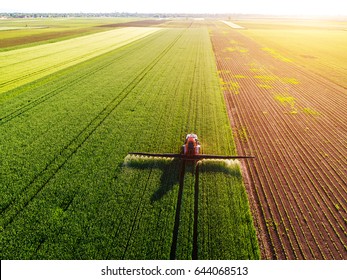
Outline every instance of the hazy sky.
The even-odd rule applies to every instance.
[[[210,0],[206,1],[200,0],[172,0],[168,1],[162,0],[97,0],[5,0],[1,0],[0,8],[0,12],[131,12],[146,13],[151,12],[174,13],[237,13],[299,15],[347,15],[347,2],[344,0],[289,0],[284,1],[276,0],[216,0]]]

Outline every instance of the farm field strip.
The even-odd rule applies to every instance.
[[[125,48],[111,59],[106,59],[99,63],[93,63],[93,60],[88,61],[87,69],[81,69],[73,78],[66,75],[71,69],[64,69],[53,75],[35,81],[13,90],[0,95],[0,104],[2,105],[0,108],[0,125],[2,125],[9,121],[38,106],[49,99],[54,97],[64,91],[63,90],[76,85],[85,79],[92,77],[96,73],[105,69],[111,65],[120,61],[124,63],[124,59],[136,51],[134,48]],[[48,90],[40,90],[44,84],[51,84]],[[36,88],[35,92],[31,92],[28,95],[28,91]],[[123,74],[126,70],[122,69],[118,72]],[[141,49],[146,42],[145,41],[140,45]],[[20,94],[22,98],[13,98]],[[78,68],[78,64],[72,67]],[[26,103],[22,101],[26,99]]]
[[[295,104],[291,106],[294,110],[293,114],[297,115],[296,118],[301,118],[303,123],[307,122],[305,114],[297,114],[305,112],[305,110],[300,111],[301,106],[297,105],[296,103],[302,102],[303,95],[307,100],[312,99],[312,93],[307,94],[300,89],[292,89],[287,85],[281,85],[276,85],[276,89],[272,91],[271,89],[266,92],[272,92],[272,94],[280,92],[278,89],[282,89],[285,95],[288,95],[288,93],[298,95],[294,97],[289,96]],[[324,123],[327,127],[331,126],[331,119],[336,123],[337,123],[336,127],[342,125],[342,129],[346,127],[343,121],[344,116],[342,111],[337,109],[340,107],[336,105],[340,103],[335,103],[334,105],[336,108],[336,113],[324,109],[321,101],[320,105],[319,110],[327,111],[331,114],[329,120],[326,118],[319,118],[319,123]],[[325,134],[320,137],[324,137],[324,141],[338,141],[333,144],[341,145],[345,146],[345,143],[342,131],[336,128],[333,132],[331,129],[326,131],[328,138]],[[344,161],[346,160],[342,151],[337,150],[333,152],[340,153],[340,159]],[[305,77],[301,77],[302,83],[307,81],[305,81]],[[319,131],[319,127],[318,125],[314,131]],[[317,122],[313,122],[312,125],[316,125],[318,122],[318,117]],[[340,100],[345,98],[343,96],[339,96]],[[329,145],[326,149],[330,149]],[[314,108],[315,108],[319,105],[317,104]],[[285,69],[285,66],[281,67]],[[312,116],[313,119],[316,116]],[[306,130],[309,127],[305,127]],[[268,95],[267,97],[272,97]],[[299,94],[295,93],[298,92]],[[312,101],[315,102],[315,100]]]
[[[102,123],[121,103],[144,77],[148,71],[150,71],[167,51],[176,42],[174,41],[165,49],[146,67],[136,76],[130,82],[119,94],[108,103],[106,107],[91,120],[84,129],[65,146],[63,148],[56,157],[53,158],[51,162],[48,163],[42,171],[36,175],[30,183],[21,190],[19,201],[15,198],[17,200],[15,204],[10,203],[0,211],[4,217],[11,220],[3,222],[2,227],[6,227],[6,225],[12,221],[14,216],[20,211],[35,197],[54,175],[65,163],[81,146]],[[10,205],[14,206],[14,209],[8,209]],[[23,191],[27,192],[29,194],[24,195]],[[28,196],[29,200],[26,200]]]
[[[280,227],[282,226],[286,228],[291,228],[289,229],[294,230],[291,220],[286,211],[282,215],[280,211],[280,216],[274,216],[273,215],[271,219],[267,219],[267,223],[271,227]],[[261,162],[261,168],[258,172],[265,175],[263,180],[269,184],[277,186],[278,184],[282,184],[282,182],[279,182],[277,177],[272,176],[271,174],[267,175],[268,167],[270,170],[275,167],[277,163],[268,163],[269,167],[265,166],[264,162]],[[273,198],[273,202],[276,206],[276,210],[273,209],[274,213],[278,212],[280,205],[289,205],[282,198],[277,195],[277,188],[275,192],[270,190],[270,194],[266,197]],[[293,237],[289,237],[289,240],[291,248],[294,248],[293,242],[294,242],[295,236]],[[278,236],[281,241],[281,246],[285,246],[282,236],[279,233]],[[266,158],[266,155],[260,154],[257,154],[257,158]],[[271,155],[275,156],[276,152]],[[284,196],[287,196],[286,192]],[[296,257],[296,255],[294,249],[294,253]],[[257,134],[260,136],[262,134]],[[269,136],[267,135],[263,135],[263,136]]]
[[[149,70],[159,61],[162,55],[166,53],[166,48],[162,53],[137,76],[131,81],[129,85],[106,106],[72,141],[59,152],[59,155],[46,165],[45,169],[34,178],[22,191],[19,200],[17,198],[16,205],[10,202],[9,206],[4,208],[1,213],[6,219],[1,226],[5,228],[22,209],[26,207],[29,202],[34,198],[66,162],[79,148],[102,123],[121,103],[144,77]],[[8,209],[10,205],[14,205],[14,209]],[[167,47],[170,48],[172,44]],[[25,191],[26,195],[22,192]]]
[[[253,181],[248,192],[253,193],[258,204],[257,208],[259,212],[256,216],[261,217],[261,228],[266,229],[268,233],[267,238],[271,245],[266,244],[262,246],[267,249],[267,258],[324,258],[345,258],[346,250],[346,207],[345,203],[346,187],[345,171],[343,167],[346,163],[346,147],[343,139],[345,123],[343,110],[333,115],[326,104],[327,109],[323,106],[324,100],[311,97],[325,81],[318,78],[319,83],[310,90],[304,90],[303,84],[307,85],[312,75],[302,75],[304,70],[295,71],[295,66],[290,63],[281,63],[261,52],[260,47],[239,33],[230,31],[228,35],[213,33],[212,39],[223,84],[229,81],[237,81],[239,85],[238,94],[232,89],[225,88],[225,96],[231,111],[230,115],[234,130],[240,132],[242,128],[247,128],[247,138],[242,134],[236,135],[240,151],[254,153],[257,159],[254,165],[247,163]],[[281,93],[285,96],[294,96],[295,107],[300,108],[298,104],[302,104],[302,97],[309,103],[317,101],[315,108],[321,113],[317,116],[305,114],[303,110],[291,113],[294,107],[289,104],[276,104],[275,95]],[[290,72],[300,82],[295,84],[287,84],[283,81],[274,79],[267,83],[268,87],[260,88],[256,76],[271,77],[286,77]],[[223,51],[230,45],[230,37],[247,47],[249,51],[236,57],[233,53]],[[340,100],[339,107],[344,97],[342,89],[337,86],[326,88],[335,100]],[[331,129],[331,122],[335,122],[343,130]],[[250,68],[249,65],[262,65],[256,69]],[[317,145],[310,145],[313,140]],[[310,135],[305,128],[309,128]],[[319,240],[326,240],[325,244]]]
[[[300,89],[300,98],[294,99],[294,103],[297,101],[303,105],[299,109],[304,109],[306,104],[312,104],[317,110],[319,112],[321,107],[325,111],[330,113],[331,119],[339,125],[346,127],[345,123],[340,120],[344,113],[339,111],[339,102],[344,94],[344,89],[339,86],[328,81],[322,81],[321,77],[309,72],[293,63],[282,63],[282,61],[276,59],[268,60],[261,47],[254,44],[254,42],[249,43],[252,47],[252,51],[253,57],[257,57],[257,61],[253,61],[249,64],[252,72],[249,76],[255,78],[259,81],[258,88],[263,82],[266,88],[272,89],[273,85],[276,84],[276,90],[280,89],[284,94],[289,95],[296,92],[295,85],[291,81],[303,84],[305,82],[315,82],[312,86],[321,92],[321,98],[317,99],[312,99],[312,93]],[[275,75],[261,66],[265,64],[268,64],[269,69],[276,69],[277,75]],[[238,46],[242,46],[242,43],[234,40],[230,42]],[[338,91],[337,95],[332,96],[328,93],[331,91]],[[295,76],[291,77],[287,77],[288,73]],[[240,55],[249,56],[247,52]],[[250,77],[242,76],[241,79]],[[239,80],[236,76],[234,80]],[[282,80],[283,78],[283,83],[278,83]],[[324,86],[324,90],[322,90],[321,86]],[[264,92],[268,92],[265,89]]]
[[[8,26],[0,26],[0,31],[16,30],[27,29],[25,30],[32,29],[36,29],[47,28],[45,27],[41,26],[43,27],[38,26],[34,27],[28,27],[20,26],[22,27]]]
[[[329,119],[325,118],[318,119],[330,126],[333,122],[337,128],[338,127],[347,128],[346,124],[343,121],[344,113],[340,109],[339,102],[347,100],[344,94],[344,89],[336,85],[332,85],[329,81],[324,82],[320,77],[311,73],[305,73],[304,70],[292,63],[286,63],[280,67],[278,60],[271,64],[272,68],[279,72],[279,74],[285,76],[285,73],[293,73],[298,81],[299,85],[293,85],[285,83],[278,83],[278,80],[267,82],[269,86],[269,90],[264,90],[264,92],[270,92],[273,94],[281,95],[292,99],[287,105],[291,105],[292,113],[298,112],[305,113],[305,108],[312,109],[318,117],[322,111],[326,116],[329,115]],[[255,64],[267,64],[266,60],[264,56],[261,52],[256,52],[258,62]],[[333,135],[337,135],[336,140],[340,141],[340,144],[345,144],[343,141],[343,133],[336,128]],[[258,79],[258,77],[277,77],[270,72],[266,72],[261,75],[257,74],[253,76]],[[307,91],[299,86],[307,83],[312,83],[312,91]],[[320,98],[318,99],[313,98],[315,92],[320,92]],[[335,96],[331,96],[330,91],[336,92]],[[333,133],[328,130],[327,133]],[[275,89],[271,88],[275,85]],[[329,139],[334,141],[334,138]],[[326,137],[324,134],[322,137]]]
[[[1,199],[0,239],[1,259],[168,259],[173,256],[180,259],[188,259],[196,257],[200,259],[259,258],[259,253],[248,203],[239,168],[235,169],[233,174],[216,171],[202,171],[199,186],[204,183],[204,189],[199,189],[199,195],[203,196],[205,189],[222,193],[208,204],[211,213],[217,207],[219,215],[214,218],[215,224],[222,224],[225,229],[221,235],[218,227],[201,225],[200,221],[207,220],[204,202],[195,200],[196,178],[190,167],[186,167],[180,209],[177,209],[179,189],[179,163],[173,160],[161,159],[125,158],[128,152],[135,151],[162,152],[176,152],[187,132],[196,132],[204,144],[204,152],[225,154],[234,153],[235,149],[215,68],[215,63],[207,28],[163,29],[162,30],[126,46],[94,58],[11,91],[8,99],[3,99],[0,116],[6,116],[0,126],[1,155],[4,165],[0,171]],[[194,233],[195,207],[199,207],[198,215],[199,231]],[[174,226],[177,232],[176,250],[172,253]],[[38,101],[31,107],[25,107],[31,98]],[[234,207],[232,212],[228,206],[222,207],[223,203],[231,203]],[[175,225],[175,213],[179,213],[179,224]],[[208,233],[211,242],[206,243],[203,237]],[[53,89],[53,93],[46,97],[47,91]],[[233,189],[238,191],[231,195]],[[226,247],[221,250],[220,244]]]
[[[113,23],[113,24],[117,23],[135,21],[139,19],[133,18],[117,18],[119,19],[111,18],[96,18],[92,20],[89,18],[71,18],[59,19],[55,18],[45,19],[38,19],[36,20],[28,19],[18,20],[14,19],[0,20],[0,28],[12,28],[12,30],[8,30],[4,32],[0,30],[0,52],[43,44],[51,43],[100,32],[106,31],[108,28],[101,28],[98,26]]]
[[[128,27],[126,28],[118,29],[80,37],[64,41],[4,52],[0,52],[0,85],[1,87],[0,94],[17,87],[60,70],[87,60],[125,45],[149,35],[159,30],[158,28],[136,28]]]
[[[270,169],[280,165],[279,163],[281,159],[281,155],[277,149],[275,149],[275,154],[271,154],[275,159],[277,156],[276,163],[277,164],[270,163],[266,164],[271,166]],[[275,179],[272,176],[271,182],[269,182],[269,184],[282,185],[290,184],[287,180],[283,182],[279,182]],[[284,201],[279,196],[280,204],[276,203],[276,205],[283,205],[288,204],[288,203],[283,203]],[[276,134],[272,133],[271,135],[264,135],[263,138],[272,138]],[[288,170],[288,169],[284,171],[288,174],[294,173],[294,170]],[[262,154],[259,154],[259,157],[263,157],[266,158],[266,155]],[[280,174],[285,177],[285,172],[284,174],[282,170],[280,170]],[[267,169],[266,168],[261,171],[257,171],[263,173],[267,171]],[[284,192],[284,196],[288,199],[288,193]],[[275,197],[277,196],[272,192],[271,195]],[[293,211],[293,206],[291,205],[287,207],[290,207]],[[263,149],[266,149],[270,147],[265,146],[267,147],[263,147]],[[303,215],[305,213],[303,212],[299,212]],[[288,154],[284,156],[290,156],[290,154]],[[277,142],[276,144],[272,143],[276,146]],[[290,200],[288,200],[290,204]],[[291,229],[295,231],[293,228]],[[259,144],[258,147],[256,148],[259,148]],[[264,129],[263,126],[262,129]],[[260,135],[262,134],[257,134]],[[294,152],[296,151],[291,151]]]
[[[120,256],[118,257],[123,257],[121,256]],[[141,80],[141,79],[140,78],[140,80]],[[141,178],[141,177],[140,176],[140,178]]]
[[[343,133],[338,130],[333,131],[327,129],[325,135],[321,135],[323,142],[330,143],[331,141],[332,145],[330,146],[345,146],[345,142],[343,138]],[[290,107],[287,113],[285,110],[283,113],[294,114],[296,119],[301,119],[301,123],[305,125],[299,130],[296,128],[294,128],[298,134],[303,132],[303,131],[307,133],[309,128],[306,124],[307,122],[305,111],[300,109],[301,106],[295,105]],[[346,159],[342,150],[333,149],[329,146],[324,148],[329,150],[329,153],[333,153],[337,159],[338,162],[342,162],[346,163]],[[320,126],[323,122],[327,128],[331,126],[331,120],[323,119],[319,119],[320,123],[317,125],[318,121],[311,124],[314,128],[309,130],[320,132],[321,128]],[[292,89],[288,90],[288,85],[276,85],[276,88],[286,87],[283,91],[286,96],[288,91],[293,93],[299,92],[296,88],[295,92]],[[333,115],[337,118],[336,122],[341,124],[344,116],[342,112]],[[309,98],[309,96],[306,97],[305,93],[300,91],[300,92],[299,98],[290,96],[288,97],[293,100],[293,103],[296,103],[296,100],[303,97]],[[254,87],[258,86],[254,80],[245,78],[247,76],[241,75],[245,77],[241,80],[246,80]],[[269,102],[271,102],[273,97],[273,93],[269,95],[263,97],[265,98],[269,98]],[[229,76],[225,76],[227,74],[221,73],[221,75],[226,77],[224,79],[235,79]],[[339,172],[338,168],[332,171],[337,173]],[[274,90],[275,94],[281,91],[277,90]],[[316,152],[323,153],[317,148]],[[286,110],[286,104],[284,104],[283,109]],[[341,178],[341,173],[336,175]],[[242,73],[245,74],[250,75],[250,73]],[[343,188],[346,186],[342,185],[340,186]],[[334,121],[336,120],[332,117],[331,117]],[[281,122],[276,121],[277,124]],[[268,75],[270,73],[264,73]],[[312,118],[316,118],[313,115]],[[316,149],[316,146],[312,147]],[[333,161],[331,165],[334,165]],[[323,109],[323,107],[319,107]],[[271,83],[275,84],[274,82]],[[263,112],[266,113],[266,111]],[[322,163],[325,164],[325,162]]]
[[[199,207],[198,220],[198,233],[199,231],[198,239],[200,244],[199,248],[199,254],[209,253],[211,255],[215,256],[215,259],[220,259],[226,252],[221,248],[227,248],[231,244],[240,242],[253,229],[246,226],[245,219],[246,221],[249,209],[244,209],[238,201],[234,199],[235,196],[240,198],[247,195],[235,183],[237,176],[236,170],[230,169],[225,169],[227,179],[216,176],[218,172],[214,174],[209,164],[202,163],[199,167],[199,183],[200,187],[199,194],[199,202],[202,206]],[[229,253],[229,259],[240,259],[247,255],[246,251],[253,252],[245,258],[252,260],[257,241],[252,239],[248,239],[247,246],[235,251]],[[211,183],[205,183],[205,176],[212,176],[215,175],[214,180],[221,185],[224,183],[230,187],[215,189]],[[225,212],[233,215],[238,212],[237,219],[230,221],[226,220],[227,215],[223,214]],[[217,209],[210,207],[215,203],[219,203],[224,206]],[[216,237],[212,235],[213,230],[218,230],[222,234]],[[219,244],[220,250],[215,250],[217,246],[210,244]],[[226,238],[219,238],[224,235]]]
[[[242,29],[245,28],[241,26],[232,22],[228,21],[220,21],[223,23],[229,26],[234,29]]]
[[[313,85],[312,91],[307,91],[295,85],[291,86],[283,83],[280,84],[276,83],[276,89],[263,90],[274,94],[284,93],[284,98],[292,98],[292,104],[287,103],[292,107],[287,112],[296,115],[295,117],[302,120],[302,125],[298,133],[303,131],[307,132],[308,126],[306,126],[308,114],[305,113],[305,106],[316,109],[318,112],[311,117],[317,120],[309,124],[315,128],[310,131],[313,133],[320,132],[322,123],[326,126],[325,133],[319,135],[327,143],[331,142],[332,146],[326,146],[325,149],[329,149],[331,153],[337,154],[336,156],[341,160],[347,163],[344,154],[341,150],[331,148],[337,146],[342,146],[347,147],[344,138],[343,130],[347,128],[346,124],[344,121],[344,112],[340,110],[340,101],[345,102],[346,99],[343,95],[343,90],[339,87],[329,87],[326,85],[323,93],[321,94],[322,98],[314,98],[314,92],[320,92],[320,88]],[[281,67],[281,72],[285,71],[294,73],[298,72],[302,73],[302,70],[290,64],[286,64]],[[305,84],[317,79],[317,76],[311,75],[306,75],[301,77],[300,78],[300,83]],[[332,97],[328,92],[334,91],[338,93]],[[324,117],[320,118],[320,112],[323,112]],[[316,82],[321,85],[323,81],[320,80]],[[267,74],[271,76],[271,73],[264,73],[266,78]],[[259,53],[256,57],[262,57]],[[331,129],[332,123],[334,123],[333,129]],[[334,100],[335,102],[327,101],[329,100]],[[264,60],[262,63],[266,63]]]
[[[276,184],[276,182],[283,185],[283,182],[279,182],[273,178],[271,176],[271,180],[267,182],[269,182],[269,184],[273,184],[275,182]],[[262,167],[266,169],[261,170],[259,170],[256,172],[263,173],[264,173],[264,170],[265,170],[266,173],[267,169],[266,167]],[[257,157],[262,157],[266,158],[266,155],[259,154]],[[282,200],[280,204],[279,204],[275,202],[275,204],[276,204],[278,208],[279,206],[277,205],[282,205],[283,201]],[[269,163],[266,165],[271,165],[273,169],[276,165],[270,164]],[[270,197],[274,196],[276,195],[272,192],[270,195]],[[273,222],[271,222],[271,220],[268,222],[267,223],[273,224]],[[265,135],[265,137],[270,137],[270,135]],[[283,221],[283,218],[279,219],[274,219],[276,220],[280,220],[282,219]],[[258,134],[259,136],[262,134]],[[269,180],[268,178],[267,180]],[[292,208],[291,206],[290,208]]]
[[[85,140],[84,136],[88,135],[98,124],[110,111],[112,106],[116,106],[118,102],[125,98],[127,93],[131,90],[132,83],[142,79],[145,67],[140,65],[137,67],[134,63],[133,73],[137,72],[137,76],[130,75],[121,77],[128,80],[128,84],[120,81],[118,81],[123,88],[118,89],[118,94],[107,96],[100,95],[95,97],[95,91],[99,91],[99,88],[89,90],[89,94],[82,92],[79,96],[76,90],[86,89],[82,84],[85,78],[90,78],[89,71],[93,73],[96,71],[100,74],[107,74],[108,68],[118,63],[120,67],[129,62],[128,57],[121,55],[116,60],[102,60],[101,63],[91,63],[85,72],[89,75],[86,76],[82,75],[82,79],[73,85],[73,87],[66,88],[65,86],[61,87],[55,80],[49,81],[48,88],[54,87],[58,84],[57,92],[61,95],[62,102],[67,98],[73,103],[70,97],[65,95],[67,92],[74,93],[73,97],[78,101],[78,106],[85,109],[87,114],[83,119],[76,118],[77,111],[71,108],[69,104],[65,102],[60,104],[63,114],[59,114],[59,109],[56,115],[51,116],[57,119],[61,126],[52,127],[48,126],[47,128],[41,123],[42,131],[33,130],[26,125],[22,128],[24,133],[29,129],[31,133],[26,133],[24,137],[17,137],[18,132],[12,131],[11,138],[2,139],[2,143],[13,141],[17,146],[26,145],[26,157],[21,151],[16,148],[12,148],[7,151],[3,149],[3,157],[6,163],[6,157],[11,163],[12,154],[17,154],[20,158],[24,159],[31,153],[36,150],[38,146],[50,139],[52,141],[51,137],[55,134],[55,138],[57,138],[57,131],[63,130],[68,134],[75,134],[77,128],[81,137],[77,134],[68,141],[66,136],[59,134],[59,138],[51,143],[55,143],[56,151],[59,157],[73,144],[76,143],[76,139],[80,139]],[[26,112],[32,115],[30,125],[36,126],[35,118],[40,124],[42,115],[50,114],[51,108],[43,102],[36,107],[32,108],[32,112]],[[44,158],[49,158],[48,162],[54,163],[56,157],[50,157],[49,153],[45,151],[44,147],[40,147],[43,151]],[[104,79],[102,81],[105,91],[110,85],[113,80]],[[10,131],[14,128],[13,124],[5,123],[3,126],[4,131]],[[66,113],[71,114],[75,114],[76,122],[66,119]],[[92,111],[95,109],[89,106],[89,98],[93,97],[94,105],[98,113]],[[9,177],[8,179],[1,182],[5,185],[16,179]],[[12,103],[21,106],[21,102],[15,102],[16,100],[12,99],[6,103]],[[10,175],[10,170],[5,169],[11,166],[3,166],[4,176],[7,170]],[[15,99],[26,99],[27,96],[20,95]],[[57,104],[57,97],[53,100],[47,100],[54,104]],[[66,142],[62,144],[56,141],[64,138]],[[20,127],[21,120],[17,120],[16,127]],[[149,47],[154,43],[149,37]],[[16,195],[16,191],[12,189],[11,196]],[[85,126],[85,129],[80,130],[82,122]],[[46,146],[47,150],[53,152],[52,148]],[[76,73],[80,80],[80,70]],[[156,46],[160,49],[164,44]],[[123,52],[130,54],[127,50],[124,50]],[[135,55],[134,60],[139,59]],[[3,196],[3,200],[6,200],[6,196]],[[42,170],[46,169],[43,164]],[[66,80],[63,80],[63,85],[65,84]],[[147,57],[151,58],[156,59],[152,56]],[[64,74],[69,77],[69,73]],[[140,46],[143,48],[145,43]],[[38,91],[35,88],[34,93]],[[25,184],[26,180],[21,182]],[[90,114],[93,112],[96,115]],[[27,183],[31,182],[28,179]]]
[[[327,26],[307,26],[303,25],[295,26],[295,22],[291,22],[285,29],[276,28],[275,24],[261,25],[245,30],[244,34],[260,43],[264,45],[269,45],[283,53],[293,61],[318,74],[326,79],[338,84],[346,89],[346,77],[347,73],[344,67],[347,62],[345,54],[347,50],[346,47],[347,42],[343,25],[333,26],[327,28]]]

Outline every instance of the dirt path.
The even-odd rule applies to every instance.
[[[247,189],[256,224],[263,257],[267,259],[347,259],[347,174],[346,170],[347,162],[347,99],[346,90],[313,73],[291,62],[272,50],[265,50],[254,41],[246,37],[242,33],[220,23],[211,33],[211,38],[228,109],[231,124],[233,128],[239,154],[251,154],[257,157],[254,161],[246,161],[243,166]]]

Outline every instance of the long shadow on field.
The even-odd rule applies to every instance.
[[[162,172],[159,188],[154,192],[151,198],[151,202],[159,201],[164,195],[172,190],[174,186],[179,184],[180,177],[182,176],[182,167],[181,163],[179,159],[162,158],[158,157],[134,156],[127,156],[123,165],[128,167],[137,169],[141,170],[152,169],[160,169]],[[220,160],[204,160],[199,162],[200,168],[198,173],[223,173],[227,175],[235,176],[239,176],[241,175],[238,168],[238,161]],[[187,164],[184,172],[192,172],[193,175],[195,172],[194,164]]]
[[[194,213],[193,236],[193,242],[192,259],[198,259],[198,233],[199,189],[199,173],[223,173],[230,176],[240,177],[241,175],[239,167],[239,162],[236,160],[203,160],[196,164],[192,162],[188,162],[177,159],[162,158],[158,157],[127,156],[124,163],[125,166],[142,170],[156,168],[162,170],[162,174],[159,188],[154,193],[151,198],[151,203],[161,199],[165,194],[172,190],[174,185],[179,185],[174,228],[173,229],[172,241],[170,255],[170,259],[175,260],[176,256],[180,219],[180,214],[184,184],[184,177],[186,172],[192,172],[193,176],[195,176],[194,193]]]
[[[175,220],[172,236],[172,240],[170,254],[170,259],[176,259],[177,244],[178,240],[178,236],[180,221],[180,213],[182,200],[185,169],[185,162],[178,159],[171,159],[156,157],[128,156],[127,156],[124,164],[125,166],[142,170],[147,169],[158,168],[162,170],[161,182],[159,187],[151,197],[151,203],[160,199],[168,192],[178,183],[179,187],[177,201]]]
[[[137,169],[141,170],[152,169],[159,169],[162,171],[162,175],[161,175],[159,188],[154,192],[151,198],[151,203],[159,200],[167,193],[173,189],[174,185],[177,185],[179,182],[180,161],[178,159],[174,159],[154,157],[131,156],[127,156],[124,165],[128,167]]]

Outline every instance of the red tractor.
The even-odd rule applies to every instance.
[[[201,148],[197,135],[192,133],[191,134],[187,134],[184,145],[182,146],[181,153],[182,154],[188,157],[193,157],[200,154],[200,146]]]

